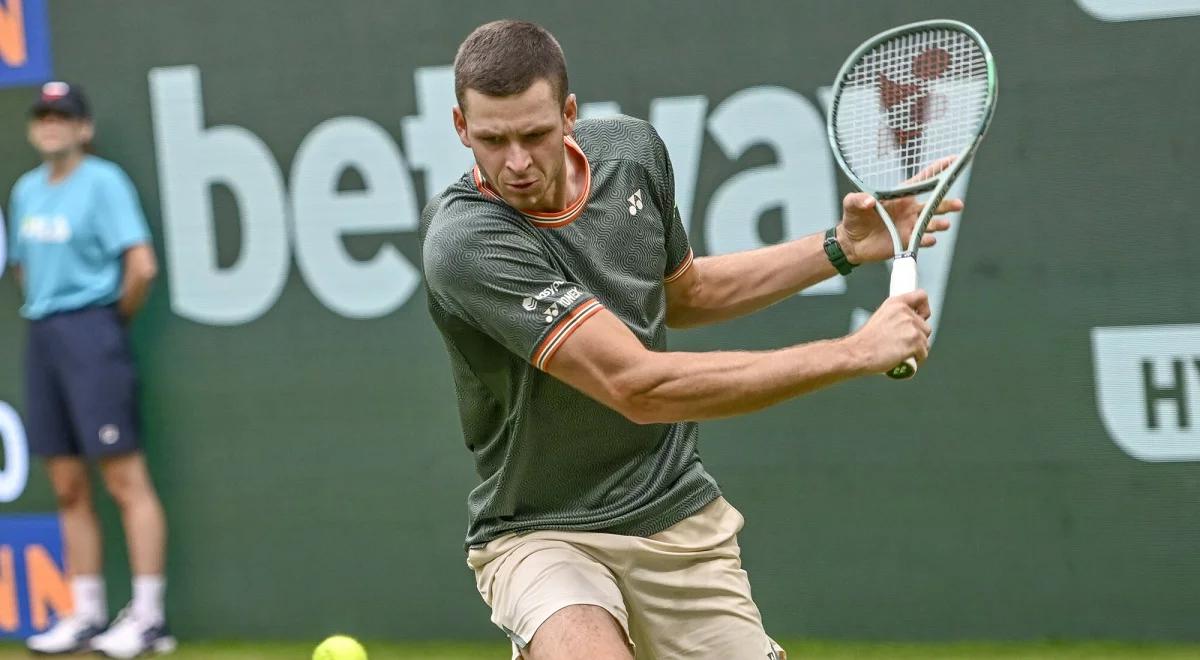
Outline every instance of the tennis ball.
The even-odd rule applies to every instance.
[[[367,654],[363,646],[358,641],[348,636],[336,635],[328,638],[321,642],[315,649],[312,656],[312,660],[367,660]]]

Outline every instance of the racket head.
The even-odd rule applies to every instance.
[[[929,20],[893,28],[868,39],[849,56],[837,75],[827,116],[828,139],[840,167],[855,185],[879,199],[890,199],[930,191],[946,180],[953,180],[970,159],[992,121],[998,88],[994,61],[985,41],[973,28],[956,20]],[[953,155],[953,164],[933,176],[916,176],[936,161]]]

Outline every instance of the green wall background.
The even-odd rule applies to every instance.
[[[1200,638],[1200,470],[1196,463],[1139,463],[1112,443],[1098,415],[1088,330],[1095,326],[1194,323],[1200,316],[1195,250],[1200,240],[1190,199],[1200,158],[1195,108],[1200,106],[1200,18],[1103,24],[1066,1],[562,3],[528,1],[459,6],[381,1],[253,0],[233,3],[72,0],[50,6],[56,76],[85,84],[97,111],[99,152],[123,165],[135,182],[163,255],[160,195],[147,75],[152,68],[188,64],[202,71],[206,124],[239,124],[265,141],[286,179],[298,144],[322,120],[349,114],[383,126],[407,154],[399,120],[417,113],[413,69],[450,63],[459,40],[477,24],[507,15],[539,20],[563,42],[580,100],[616,100],[627,113],[646,117],[652,98],[704,94],[711,109],[736,90],[777,84],[815,99],[855,44],[892,24],[943,16],[966,20],[987,37],[1000,67],[1002,94],[994,125],[974,167],[934,356],[916,381],[901,386],[880,378],[851,383],[750,416],[703,426],[702,456],[749,522],[742,537],[746,565],[769,629],[776,635],[869,638]],[[165,277],[135,329],[151,464],[171,520],[170,595],[172,623],[186,637],[312,637],[337,628],[370,638],[494,637],[464,560],[465,496],[476,480],[459,433],[447,360],[419,292],[394,313],[374,320],[345,319],[319,303],[293,266],[281,297],[263,317],[237,327],[202,325],[172,313]],[[852,307],[873,307],[886,290],[886,271],[872,267],[850,277],[845,295],[796,297],[755,316],[715,328],[671,335],[679,349],[766,348],[845,333]],[[0,280],[0,399],[23,409],[19,366],[25,331],[15,283]],[[0,189],[36,163],[22,133],[32,89],[0,90]],[[703,145],[691,234],[701,253],[705,210],[718,186],[739,171],[773,162],[769,148],[729,160],[708,135]],[[414,233],[347,238],[347,249],[364,261],[388,243],[419,264]],[[128,595],[116,517],[104,508],[113,605]],[[217,191],[215,204],[223,259],[236,256],[238,213],[227,192]],[[26,494],[3,511],[50,511],[55,506],[44,477],[35,470]],[[765,236],[778,235],[778,211],[757,219]]]

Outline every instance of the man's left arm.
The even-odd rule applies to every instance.
[[[113,169],[102,189],[103,219],[99,233],[102,246],[115,258],[120,258],[122,265],[122,282],[117,307],[122,319],[129,321],[144,305],[158,271],[157,259],[152,245],[147,224],[133,184],[123,172]]]
[[[837,274],[824,249],[824,235],[814,234],[788,242],[757,249],[724,255],[696,258],[690,268],[680,276],[666,284],[667,324],[675,328],[695,327],[739,317],[757,311]],[[886,260],[894,256],[890,238],[874,207],[876,200],[864,193],[851,193],[843,199],[843,216],[836,229],[836,236],[848,260],[855,265]],[[904,241],[910,235],[922,205],[911,197],[885,202]],[[934,233],[948,229],[951,224],[945,218],[935,217],[930,223],[922,240],[922,248],[936,244]],[[950,199],[939,204],[938,213],[956,212],[963,208],[962,200]]]
[[[157,276],[158,268],[155,253],[151,245],[146,242],[128,248],[123,255],[123,272],[121,293],[118,303],[118,311],[122,319],[129,321],[140,311],[149,295],[152,283]]]

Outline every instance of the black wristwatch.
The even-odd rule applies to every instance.
[[[836,235],[836,226],[826,231],[823,247],[831,263],[842,276],[847,275],[857,266],[848,261],[845,254],[837,240]]]

